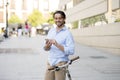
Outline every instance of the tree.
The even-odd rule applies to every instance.
[[[22,23],[22,21],[18,16],[14,14],[15,15],[12,15],[8,21],[9,24]]]
[[[51,12],[50,15],[49,19],[46,21],[50,24],[53,24],[54,22],[53,16],[53,12]]]
[[[28,16],[28,20],[31,25],[35,27],[45,22],[45,20],[42,15],[42,13],[37,10],[33,10],[33,12]]]
[[[119,18],[114,21],[116,22],[120,22],[120,18]]]

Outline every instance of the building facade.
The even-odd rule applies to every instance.
[[[6,8],[8,11],[8,19],[14,14],[18,16],[20,19],[25,21],[26,20],[27,20],[28,15],[35,9],[40,10],[38,11],[42,12],[42,14],[46,16],[49,12],[49,7],[50,9],[49,4],[49,0],[0,0],[0,27],[5,27],[6,25]],[[7,4],[7,8],[6,6]]]
[[[87,18],[102,14],[104,14],[106,17],[108,21],[108,23],[110,23],[114,22],[114,19],[120,18],[120,0],[66,0],[64,1],[60,0],[59,7],[59,9],[64,10],[66,12],[67,16],[66,22],[68,23],[72,23],[73,22],[78,21],[79,25],[77,26],[80,27],[81,20]]]
[[[66,23],[70,23],[71,24],[75,22],[77,22],[79,29],[72,29],[71,31],[74,37],[75,41],[83,45],[87,45],[88,46],[93,47],[100,50],[111,53],[118,55],[120,55],[120,22],[120,0],[66,0],[64,1],[60,0],[59,8],[62,10],[64,10],[67,16]],[[102,15],[101,17],[102,19],[105,15],[106,20],[107,18],[107,22],[108,23],[104,24],[99,23],[99,25],[95,25],[84,27],[80,27],[83,25],[81,25],[83,20],[94,21],[93,18],[97,16],[95,15]],[[114,21],[118,20],[118,22],[117,23]],[[96,17],[99,18],[99,16]]]

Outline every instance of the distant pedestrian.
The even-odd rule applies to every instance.
[[[17,29],[18,35],[19,36],[23,35],[22,34],[22,24],[19,24]]]
[[[12,35],[10,36],[15,37],[17,37],[17,33],[18,34],[15,28],[12,28]]]
[[[27,20],[25,23],[25,35],[26,35],[30,36],[30,32],[31,30],[30,25],[29,27]]]
[[[1,31],[2,36],[3,36],[5,32],[5,28],[3,27],[2,26]]]

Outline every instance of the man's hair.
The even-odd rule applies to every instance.
[[[64,12],[59,10],[59,11],[54,12],[53,17],[54,19],[55,15],[56,14],[61,14],[62,16],[62,18],[66,19],[66,16]]]

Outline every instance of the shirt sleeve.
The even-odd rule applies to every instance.
[[[73,55],[75,51],[75,47],[73,37],[71,33],[67,36],[64,47],[64,51],[66,55]]]

